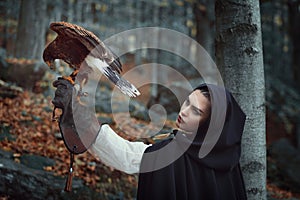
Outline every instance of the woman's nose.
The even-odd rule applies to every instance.
[[[183,116],[187,116],[188,114],[188,107],[186,107],[183,109],[182,110],[181,112]]]

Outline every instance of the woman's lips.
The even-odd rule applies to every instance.
[[[183,123],[184,122],[181,116],[179,114],[177,120],[179,123]]]

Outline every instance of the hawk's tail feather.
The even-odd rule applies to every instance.
[[[116,85],[121,91],[123,93],[131,97],[135,97],[140,95],[140,93],[136,87],[132,84],[126,80],[124,79],[118,74],[113,71],[108,67],[104,69],[104,75]]]

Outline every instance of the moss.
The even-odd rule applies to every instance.
[[[266,167],[263,164],[256,161],[252,161],[254,162],[251,162],[243,166],[242,169],[243,172],[246,172],[252,174],[250,173],[254,173],[256,172],[265,170]]]

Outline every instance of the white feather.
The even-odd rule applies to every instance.
[[[101,59],[88,55],[85,59],[86,63],[91,67],[94,69],[96,68],[100,70],[100,72],[106,76],[108,78],[110,77],[111,79],[115,84],[123,93],[128,95],[131,97],[135,97],[140,95],[140,93],[135,86],[130,83],[126,80],[121,77],[116,71],[109,70],[109,64],[106,62],[101,60]]]
[[[101,72],[104,74],[105,72],[105,68],[109,66],[109,64],[104,61],[103,61],[98,58],[96,58],[92,56],[88,55],[85,59],[85,60],[90,67],[94,68],[98,68],[100,71]]]

